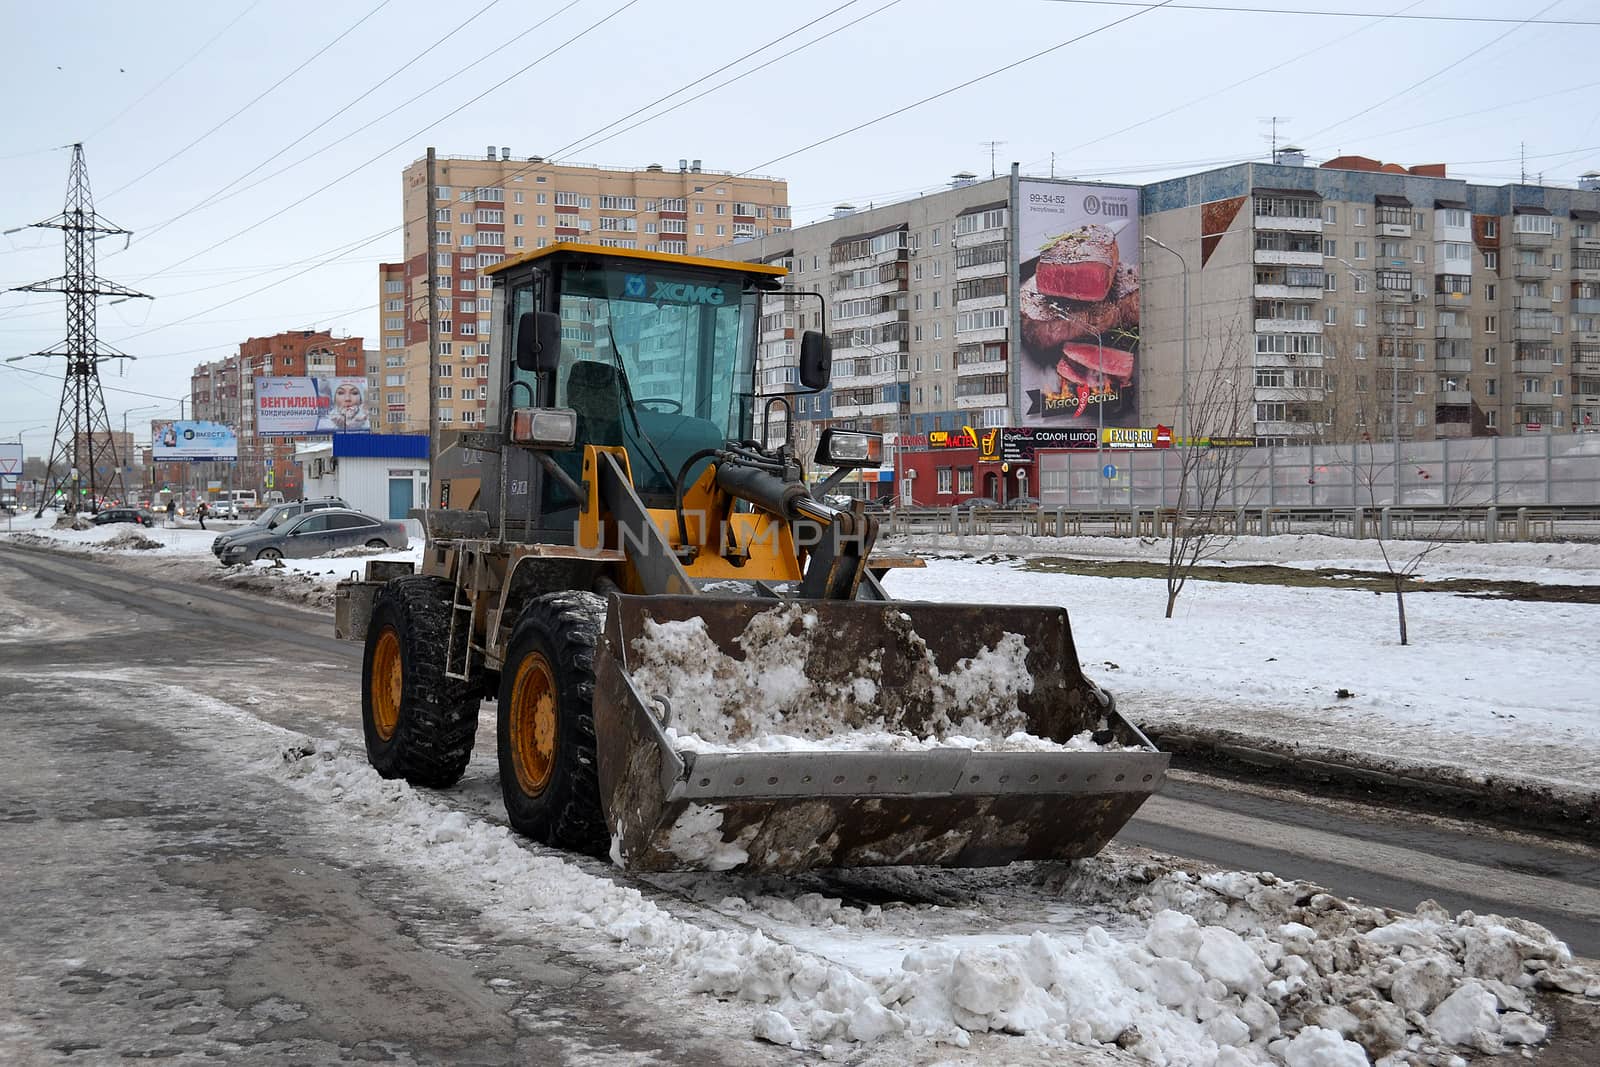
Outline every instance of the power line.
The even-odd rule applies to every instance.
[[[262,0],[254,0],[249,5],[158,82],[87,136],[84,140],[92,140],[120,120],[141,103],[164,86],[259,5]]]
[[[1348,117],[1316,131],[1307,137],[1307,141],[1346,124],[1414,91],[1481,53],[1527,25],[1558,4],[1561,0],[1554,0],[1528,19],[1522,20],[1488,41],[1443,67]]]
[[[942,98],[1126,23],[1151,11],[1168,7],[1175,0],[1160,0],[1160,2],[1142,6],[1140,10],[980,75],[962,82],[797,149],[774,158],[740,173],[747,174],[765,169],[771,165],[872,126],[931,102]]]
[[[65,379],[61,377],[31,368],[5,363],[0,363],[0,368],[21,373],[45,378],[56,383],[60,383]],[[177,403],[180,398],[158,395],[120,387],[102,385],[103,391],[119,393],[161,400],[167,400]]]
[[[108,199],[131,187],[175,160],[208,138],[278,88],[336,45],[388,5],[391,0],[381,0],[378,4],[349,27],[244,105],[177,151],[144,172],[105,195]]]
[[[620,6],[503,79],[467,100],[432,122],[329,181],[309,193],[261,219],[176,262],[172,266],[187,262],[213,251],[234,240],[280,217],[297,206],[317,196],[382,159],[390,153],[471,106],[482,96],[493,92],[526,73],[544,61],[586,36],[639,2],[641,0],[626,0]],[[159,276],[171,267],[158,271],[148,277]]]
[[[143,230],[141,239],[146,240],[173,224],[216,202],[220,203],[219,197],[273,160],[299,145],[444,44],[498,4],[501,0],[490,1],[427,47],[294,140],[273,152],[264,160],[225,184],[190,207],[149,228]]]
[[[1320,9],[1278,8],[1191,3],[1174,3],[1171,9],[1217,13],[1223,13],[1354,18],[1372,18],[1381,13]],[[1600,19],[1535,19],[1525,20],[1509,17],[1416,14],[1392,17],[1413,21],[1426,22],[1569,26],[1600,26]],[[1051,2],[1084,6],[1143,7],[1137,0],[1051,0]]]
[[[1399,17],[1402,13],[1420,5],[1423,0],[1413,0],[1397,12],[1380,16],[1372,21],[1349,32],[1205,95],[1186,99],[1181,103],[1160,113],[1060,151],[1059,155],[1065,155],[1102,142],[1167,117],[1233,90],[1305,59],[1330,47],[1334,46],[1392,19]],[[1043,162],[1041,158],[1030,162],[1030,166]]]

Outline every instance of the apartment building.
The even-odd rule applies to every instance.
[[[904,476],[926,475],[913,494],[918,503],[945,504],[976,495],[1010,499],[1037,486],[1032,460],[1004,461],[998,451],[978,447],[991,429],[1061,430],[1138,425],[1136,390],[1104,388],[1079,403],[1072,384],[1057,374],[1062,342],[1098,336],[1114,359],[1134,360],[1138,343],[1122,339],[1127,325],[1136,339],[1138,316],[1138,190],[1131,187],[1010,176],[980,181],[960,173],[943,190],[865,211],[841,204],[830,219],[724,249],[717,256],[783,265],[789,269],[784,295],[767,301],[761,325],[757,388],[769,394],[795,388],[799,333],[822,325],[824,305],[835,356],[830,388],[794,398],[797,443],[808,452],[825,425],[869,429],[885,434],[886,458],[877,482],[901,481],[901,499],[914,499]],[[1024,313],[1054,314],[1054,297],[1038,297],[1034,271],[1042,249],[1075,232],[1103,241],[1102,287],[1073,305],[1079,313],[1047,322]],[[775,418],[768,436],[782,437],[782,422]],[[923,461],[930,453],[943,457],[931,467]]]
[[[236,429],[239,445],[238,464],[193,463],[192,480],[220,480],[232,487],[282,491],[287,499],[300,494],[300,472],[292,457],[299,439],[262,436],[257,431],[255,379],[266,377],[358,377],[370,382],[369,357],[362,338],[333,338],[328,331],[292,331],[242,341],[236,354],[197,366],[191,376],[191,418],[219,422]],[[369,388],[366,398],[370,424],[377,428],[375,400]]]
[[[786,182],[704,169],[700,160],[681,159],[674,169],[656,163],[639,169],[556,163],[536,156],[513,158],[509,148],[489,148],[483,156],[436,157],[434,188],[427,188],[427,160],[417,160],[403,171],[404,257],[401,263],[379,265],[379,283],[383,312],[384,424],[418,433],[429,428],[428,311],[432,300],[438,332],[434,411],[441,430],[467,430],[482,422],[488,398],[488,358],[492,328],[489,281],[479,269],[562,241],[700,255],[738,239],[753,239],[787,231],[790,225]],[[436,243],[433,270],[439,292],[429,293],[429,236]],[[397,351],[404,355],[402,364],[392,362]]]
[[[1351,155],[1310,168],[1292,148],[1275,164],[1241,164],[1145,186],[1141,206],[1144,232],[1172,249],[1145,249],[1142,404],[1150,416],[1181,426],[1184,271],[1189,282],[1190,415],[1201,396],[1217,401],[1220,380],[1245,412],[1245,430],[1266,444],[1560,433],[1600,428],[1600,179],[1588,174],[1573,188],[1523,184],[1481,185],[1447,177],[1444,166],[1405,167]]]

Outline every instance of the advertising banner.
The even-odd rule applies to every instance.
[[[266,437],[301,436],[372,430],[366,400],[367,380],[363,377],[256,377],[255,396],[258,435]]]
[[[1023,399],[1019,421],[1037,427],[1096,427],[1102,418],[1107,425],[1136,425],[1140,337],[1140,256],[1139,189],[1022,179],[1017,204],[1020,271],[1021,357],[1017,362]]]
[[[175,421],[153,424],[151,456],[153,462],[206,461],[235,461],[238,457],[238,442],[234,429],[222,424],[206,421]]]
[[[24,453],[23,444],[18,443],[0,443],[0,489],[15,490],[23,467]]]
[[[1098,443],[1097,430],[1090,428],[1008,427],[1001,431],[1001,447],[1002,459],[1007,463],[1032,462],[1038,449],[1094,449]]]

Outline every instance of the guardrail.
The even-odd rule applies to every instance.
[[[1318,533],[1352,538],[1419,539],[1472,542],[1600,540],[1600,507],[1536,506],[1326,508],[1322,507],[1268,507],[1225,509],[1212,512],[1147,507],[1117,508],[1042,507],[1037,509],[910,508],[900,507],[878,513],[881,531],[887,535],[947,534],[961,536],[1019,533],[1041,537],[1062,536],[1167,537],[1176,522],[1230,536]]]

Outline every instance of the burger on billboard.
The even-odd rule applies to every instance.
[[[1140,309],[1138,189],[1025,180],[1020,183],[1018,221],[1020,275],[1022,423],[1033,426],[1070,427],[1136,423]]]

